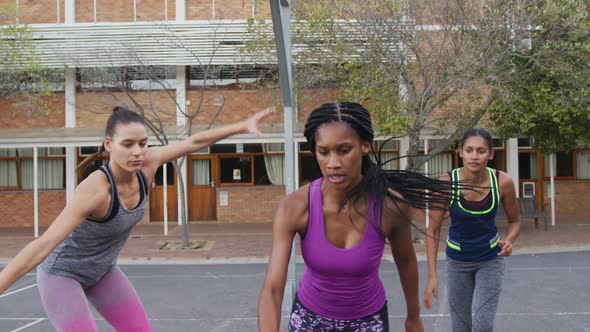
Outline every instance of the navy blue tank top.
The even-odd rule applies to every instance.
[[[449,204],[451,222],[447,244],[446,254],[449,258],[460,261],[471,262],[476,262],[489,260],[494,258],[501,250],[497,244],[500,237],[495,222],[496,213],[500,202],[500,195],[498,181],[498,171],[487,168],[490,179],[491,188],[488,194],[483,200],[475,202],[466,200],[461,194],[459,185],[461,181],[459,175],[460,168],[451,171],[451,179],[454,184],[452,198]]]

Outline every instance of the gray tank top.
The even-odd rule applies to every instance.
[[[51,274],[72,278],[78,281],[84,286],[89,286],[95,284],[116,264],[119,253],[126,242],[133,226],[143,219],[145,209],[147,204],[148,188],[147,178],[141,170],[137,173],[140,186],[140,200],[137,206],[128,211],[120,202],[110,165],[106,164],[99,169],[106,174],[110,182],[111,194],[111,203],[106,217],[99,219],[88,217],[61,243],[57,246],[41,265],[44,271]]]

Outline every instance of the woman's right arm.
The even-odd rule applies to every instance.
[[[258,331],[263,332],[278,332],[280,327],[281,313],[281,307],[283,299],[286,281],[288,266],[291,253],[293,240],[302,222],[307,220],[307,193],[303,194],[301,189],[282,199],[279,205],[273,220],[273,229],[271,253],[264,282],[260,295],[258,305]]]
[[[9,263],[0,273],[0,294],[10,287],[17,280],[41,263],[51,252],[55,247],[65,239],[68,235],[108,197],[108,193],[99,182],[100,180],[95,173],[78,186],[71,201],[62,211],[47,230],[38,238],[34,240],[24,247]],[[94,179],[89,181],[90,178]]]
[[[428,283],[424,293],[423,301],[426,309],[430,309],[432,305],[431,298],[438,299],[437,263],[437,257],[439,245],[441,226],[447,209],[436,209],[429,212],[429,225],[427,231],[426,244],[428,271]],[[439,178],[444,181],[450,181],[450,177],[446,175]]]

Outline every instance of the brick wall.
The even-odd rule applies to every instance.
[[[248,116],[263,108],[270,106],[282,107],[280,90],[256,89],[230,89],[217,92],[206,92],[200,114],[194,119],[193,124],[198,125],[207,125],[218,111],[220,106],[223,105],[223,109],[218,115],[214,123],[215,125],[231,123],[245,119]],[[305,122],[312,110],[324,103],[334,101],[339,93],[338,90],[332,89],[305,90],[300,98],[300,104],[298,112],[298,122]],[[195,112],[195,105],[199,103],[200,97],[198,90],[192,90],[187,92],[187,99],[192,104],[188,107],[191,112]],[[265,122],[270,122],[281,125],[283,122],[283,114],[279,111],[276,115]]]
[[[134,15],[133,0],[96,0],[96,18],[97,22],[133,22],[134,20],[133,13]],[[93,6],[91,5],[86,8],[91,11],[93,10]]]
[[[215,125],[231,123],[242,120],[259,110],[272,105],[278,105],[275,92],[271,91],[230,89],[217,92],[208,92],[204,94],[201,110],[192,123],[198,125],[205,125],[209,124],[215,115],[218,114],[214,123]],[[188,109],[189,112],[196,112],[196,107],[200,100],[200,91],[196,90],[191,90],[187,92],[187,98],[190,102]],[[271,121],[277,123],[282,123],[282,115],[278,114],[273,117]],[[222,105],[222,110],[218,111]]]
[[[577,181],[555,181],[555,189],[556,221],[559,222],[563,220],[571,220],[577,223],[586,222],[590,222],[590,204],[588,204],[588,199],[586,198],[590,189],[590,181],[579,180]],[[551,212],[550,199],[548,196],[550,182],[546,181],[543,186],[544,200],[547,204],[547,212],[549,216]]]
[[[37,23],[64,23],[64,18],[65,0],[59,0],[59,21],[58,18],[58,5],[56,0],[21,0],[19,3],[19,21],[22,23],[32,24]],[[15,4],[15,1],[11,2]]]
[[[76,96],[76,123],[77,127],[104,127],[108,117],[111,113],[114,106],[123,105],[135,110],[134,104],[126,94],[121,92],[104,93],[88,92],[79,92]],[[152,92],[144,91],[134,91],[132,94],[134,100],[141,105],[145,110],[154,109],[158,110],[158,115],[163,123],[168,126],[176,124],[176,105],[174,99],[165,91],[156,91]]]
[[[285,190],[284,186],[266,186],[264,187],[253,187],[243,188],[235,187],[229,188],[221,187],[217,188],[217,223],[256,223],[271,222],[280,199],[285,196]],[[227,192],[228,196],[228,206],[220,206],[219,196],[222,191]]]
[[[5,99],[0,99],[0,128],[57,128],[65,126],[65,98],[63,93],[55,93],[41,99],[46,108],[40,110],[35,107],[20,106]]]
[[[0,221],[0,227],[29,227],[34,225],[33,195],[32,191],[0,191],[0,200],[2,203],[0,206],[0,212],[3,217]],[[40,226],[47,226],[53,221],[65,206],[65,191],[39,191],[39,222]]]

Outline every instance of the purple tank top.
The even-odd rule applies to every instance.
[[[338,248],[331,244],[326,238],[320,178],[310,184],[309,203],[309,219],[306,233],[301,240],[301,250],[306,266],[305,270],[299,284],[298,297],[301,303],[310,310],[319,315],[327,318],[343,320],[358,319],[372,314],[378,311],[385,305],[386,299],[384,287],[379,277],[378,272],[383,254],[385,241],[380,231],[381,206],[375,202],[374,195],[369,195],[368,222],[362,239],[355,247],[348,249]]]

